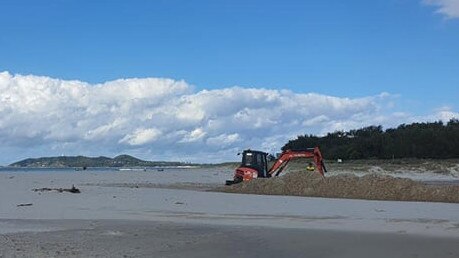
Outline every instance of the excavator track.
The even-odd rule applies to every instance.
[[[225,185],[229,186],[230,185],[241,183],[243,180],[240,178],[236,178],[233,180],[226,180],[226,181]]]

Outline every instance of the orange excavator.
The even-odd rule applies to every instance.
[[[278,176],[286,167],[290,160],[297,158],[311,158],[313,159],[318,172],[323,176],[326,169],[321,153],[318,147],[309,148],[298,150],[284,150],[275,161],[275,162],[269,170],[268,167],[268,159],[272,156],[265,152],[252,150],[249,149],[242,152],[242,161],[240,166],[235,171],[234,180],[226,180],[226,185],[230,185],[251,180],[255,178],[268,178],[274,176]]]

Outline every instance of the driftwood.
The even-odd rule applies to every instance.
[[[77,193],[81,193],[80,190],[73,185],[71,186],[73,187],[68,189],[64,188],[39,188],[33,189],[33,191],[38,192],[52,191],[56,191],[61,193],[64,192]]]
[[[17,207],[30,206],[34,205],[31,203],[25,203],[23,204],[18,204]]]

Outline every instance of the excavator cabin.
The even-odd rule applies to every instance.
[[[244,150],[242,154],[242,161],[240,167],[244,167],[249,168],[256,170],[258,174],[257,176],[260,177],[264,178],[265,177],[269,177],[268,170],[268,153],[267,153],[260,151],[256,151],[248,149],[249,150]]]

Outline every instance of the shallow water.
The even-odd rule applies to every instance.
[[[48,173],[59,172],[109,172],[132,171],[156,172],[164,172],[182,170],[187,170],[192,169],[203,170],[199,168],[186,168],[166,167],[156,168],[152,167],[144,168],[137,168],[115,167],[91,167],[84,169],[79,167],[51,168],[47,167],[39,168],[17,167],[0,167],[0,173],[3,172],[44,172]]]

